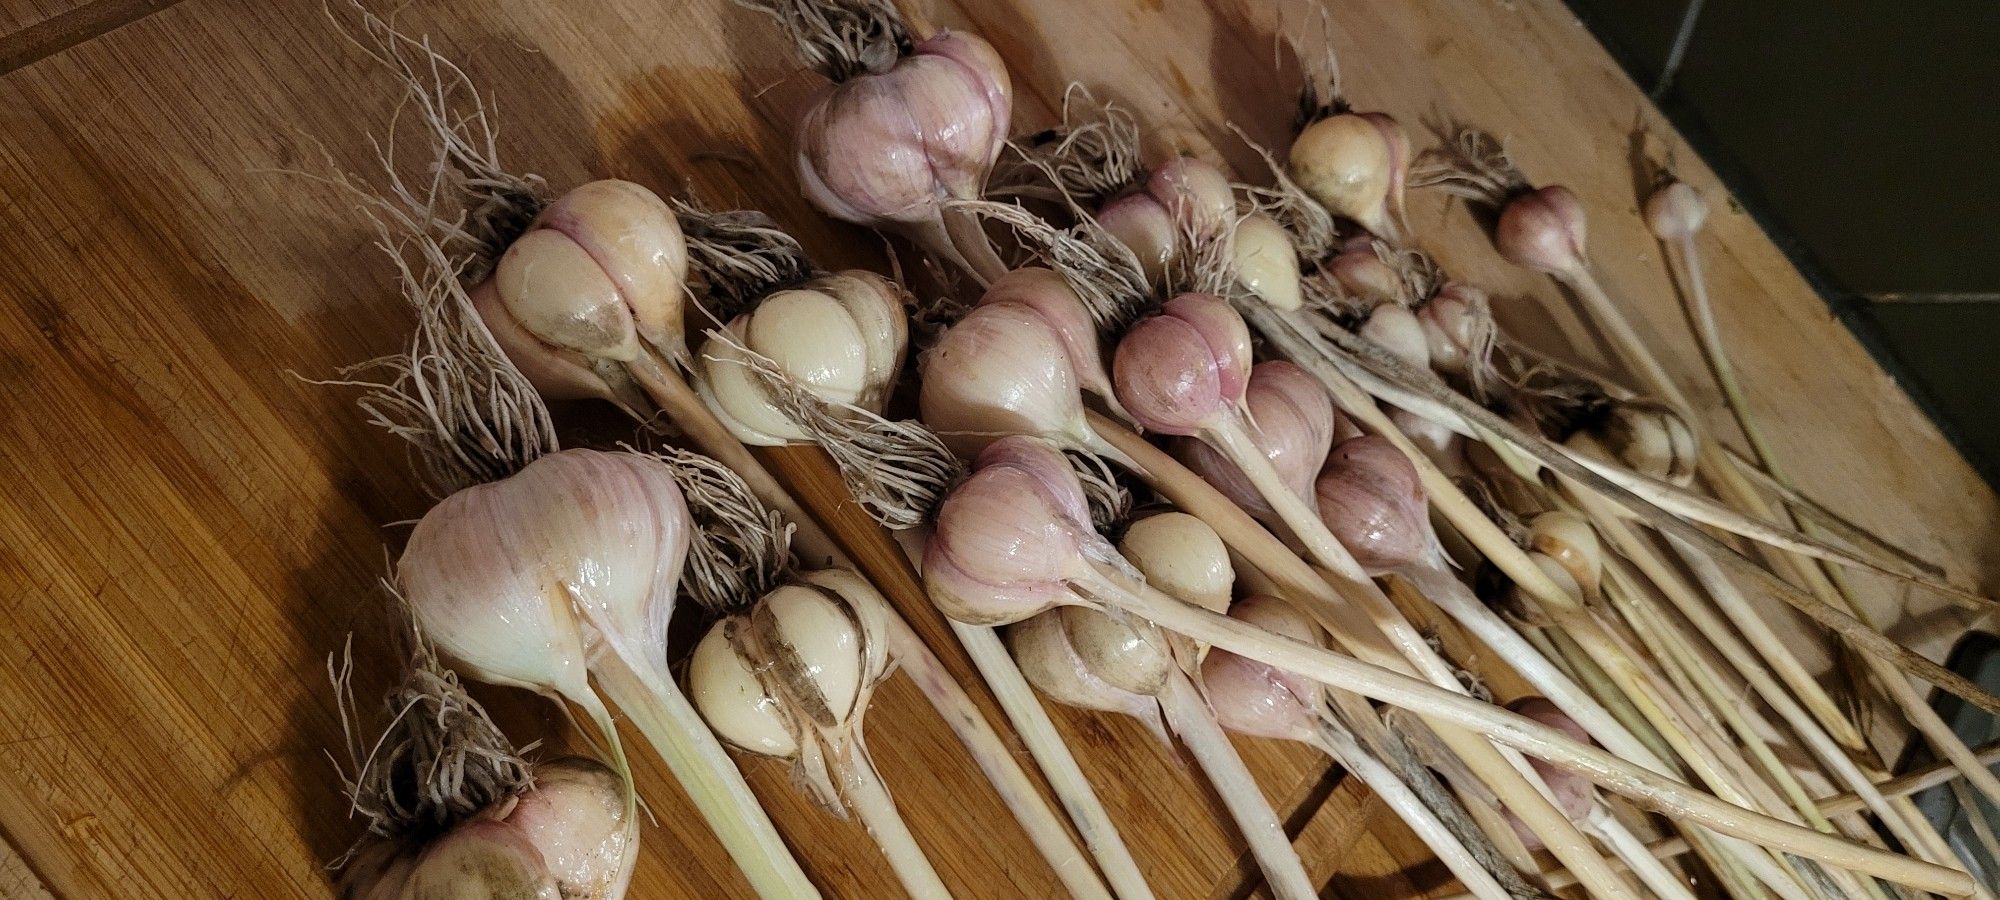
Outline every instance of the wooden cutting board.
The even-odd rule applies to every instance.
[[[397,445],[360,422],[349,392],[306,383],[400,346],[409,323],[366,222],[341,195],[277,170],[378,172],[366,134],[384,129],[397,97],[387,78],[334,34],[312,0],[0,0],[0,659],[0,888],[0,894],[72,897],[272,897],[327,894],[324,866],[354,838],[327,753],[340,741],[325,664],[351,633],[365,697],[390,673],[377,580],[411,520],[428,507]],[[817,82],[797,72],[769,23],[719,0],[412,0],[397,21],[464,64],[499,109],[506,163],[560,185],[610,175],[769,211],[831,265],[883,263],[878,239],[818,217],[798,198],[786,163],[789,125]],[[1569,183],[1588,203],[1601,275],[1728,435],[1654,245],[1636,219],[1631,157],[1635,129],[1714,199],[1721,188],[1557,0],[1345,1],[1330,10],[1352,97],[1410,122],[1449,115],[1499,132],[1531,178]],[[1718,201],[1708,246],[1714,290],[1756,403],[1798,480],[1832,507],[1975,583],[1992,583],[1997,500],[1851,338],[1746,215]],[[1150,128],[1153,152],[1195,151],[1258,179],[1257,157],[1223,125],[1281,144],[1297,78],[1276,50],[1277,8],[1259,0],[1028,0],[934,3],[924,18],[988,36],[1013,67],[1022,129],[1051,123],[1065,85],[1078,80],[1133,109]],[[1055,882],[919,697],[899,678],[881,692],[869,719],[872,748],[920,838],[962,897],[1050,896]],[[1128,722],[1064,713],[1060,720],[1163,898],[1237,896],[1255,882],[1213,801],[1176,760]],[[1301,748],[1241,742],[1268,793],[1296,827],[1312,871],[1334,896],[1392,897],[1440,885],[1420,846],[1369,798]],[[1515,334],[1579,360],[1603,358],[1595,338],[1547,284],[1499,262],[1461,210],[1422,198],[1414,209],[1421,240],[1462,277],[1493,289]],[[746,760],[754,786],[814,877],[834,896],[884,896],[894,883],[862,832],[799,799],[778,766]],[[640,773],[660,822],[647,830],[634,897],[742,895],[744,887],[655,762]],[[533,697],[482,692],[514,736],[562,742],[555,711]],[[1965,622],[1916,597],[1906,633],[1938,652]],[[912,608],[911,617],[965,674],[934,613]]]

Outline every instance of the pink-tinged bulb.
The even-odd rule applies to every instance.
[[[1484,366],[1495,328],[1487,296],[1483,291],[1457,282],[1449,282],[1416,313],[1426,336],[1431,365],[1440,372],[1455,375],[1468,375],[1477,366]]]
[[[1373,248],[1372,242],[1362,241],[1349,246],[1326,263],[1326,269],[1343,291],[1354,297],[1371,304],[1399,303],[1404,290],[1402,280],[1393,267],[1381,259]]]
[[[1227,176],[1213,164],[1193,157],[1179,156],[1156,168],[1146,184],[1146,192],[1162,205],[1173,221],[1183,226],[1227,227],[1235,218],[1235,199]]]
[[[1593,804],[1593,792],[1591,784],[1587,779],[1530,756],[1528,762],[1552,792],[1556,807],[1573,820],[1582,821],[1589,813]],[[1562,732],[1573,740],[1595,746],[1587,731],[1562,711],[1551,701],[1542,697],[1526,697],[1509,704],[1509,710]],[[1510,813],[1507,818],[1524,844],[1532,850],[1543,848],[1543,844],[1528,828]]]
[[[944,613],[962,622],[991,625],[1015,622],[1072,600],[1067,582],[1087,565],[1087,560],[1113,552],[1089,525],[1087,501],[1068,461],[1054,446],[1032,437],[1012,436],[997,440],[978,455],[972,474],[948,495],[938,512],[933,533],[925,548],[922,570],[927,593]]]
[[[1203,294],[1182,294],[1169,301],[1158,315],[1141,321],[1120,341],[1113,358],[1113,383],[1121,403],[1144,428],[1166,434],[1192,435],[1219,422],[1243,405],[1250,367],[1250,347],[1247,327],[1239,315],[1219,298]]]
[[[1703,228],[1709,213],[1708,206],[1698,191],[1683,182],[1673,181],[1653,193],[1646,201],[1644,213],[1649,229],[1661,241],[1678,241],[1691,237]]]
[[[1336,445],[1316,484],[1319,513],[1323,521],[1360,564],[1372,574],[1383,574],[1425,562],[1435,543],[1428,519],[1427,502],[1419,476],[1407,458],[1388,439],[1372,434]]]
[[[621,180],[600,180],[582,184],[550,203],[496,261],[493,273],[469,291],[474,307],[502,350],[543,396],[549,399],[617,399],[619,387],[603,368],[635,361],[648,347],[673,359],[685,354],[683,314],[688,262],[684,238],[672,208],[645,187]]]
[[[805,196],[826,213],[843,220],[872,227],[936,221],[942,201],[978,199],[993,164],[1006,141],[1011,112],[1011,82],[997,53],[984,40],[969,34],[946,31],[924,41],[886,72],[860,75],[830,87],[799,122],[795,160]]]
[[[1339,418],[1323,386],[1305,370],[1288,361],[1272,360],[1254,366],[1246,396],[1252,439],[1284,481],[1301,499],[1312,500],[1315,479],[1330,452]],[[1236,466],[1213,448],[1193,438],[1176,440],[1176,453],[1188,466],[1251,515],[1269,523],[1276,521],[1276,513]]]
[[[1289,149],[1287,164],[1289,175],[1300,187],[1331,212],[1359,223],[1373,234],[1388,236],[1392,229],[1389,216],[1389,201],[1394,186],[1396,149],[1387,130],[1365,116],[1349,113],[1322,118],[1303,128]]]
[[[1087,428],[1079,380],[1060,332],[1032,307],[1010,300],[977,306],[949,328],[923,357],[919,406],[921,418],[960,456],[972,456],[1000,435],[1023,434],[1062,439],[1082,436]]]
[[[664,676],[666,631],[691,535],[690,515],[670,469],[656,459],[633,453],[572,449],[544,456],[505,480],[466,488],[440,502],[416,525],[398,565],[398,584],[424,631],[461,672],[478,680],[577,697],[588,694],[587,662],[608,651],[635,667]]]
[[[565,900],[613,900],[624,895],[630,867],[624,865],[633,830],[626,828],[625,787],[615,772],[600,762],[576,757],[566,757],[536,765],[534,786],[520,796],[503,820],[520,831],[537,849]]]
[[[1254,736],[1308,742],[1316,741],[1324,688],[1317,681],[1218,648],[1209,652],[1202,665],[1203,686],[1220,723],[1230,731]],[[1233,604],[1229,616],[1275,634],[1316,645],[1321,644],[1319,629],[1287,602],[1266,596],[1253,596]]]
[[[1387,351],[1405,365],[1420,371],[1430,369],[1429,339],[1416,314],[1399,304],[1385,303],[1376,306],[1358,330],[1359,336]]]
[[[1047,268],[1028,267],[1010,271],[993,281],[978,301],[979,305],[1007,302],[1019,303],[1040,314],[1058,336],[1080,386],[1085,391],[1107,400],[1114,399],[1095,324],[1083,301],[1063,276]]]
[[[1149,194],[1141,192],[1125,195],[1105,203],[1096,214],[1097,223],[1136,255],[1149,284],[1157,286],[1163,283],[1178,247],[1178,231],[1166,207]]]
[[[1581,270],[1584,264],[1586,218],[1581,204],[1571,191],[1559,185],[1532,190],[1511,200],[1501,212],[1494,236],[1495,245],[1503,257],[1518,265],[1551,275],[1564,275]]]

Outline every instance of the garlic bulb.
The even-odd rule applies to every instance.
[[[1097,223],[1135,254],[1149,284],[1157,288],[1164,283],[1178,247],[1178,233],[1176,224],[1164,206],[1149,194],[1141,192],[1116,198],[1102,205],[1096,215]]]
[[[1113,356],[1113,384],[1122,403],[1145,428],[1167,434],[1191,435],[1243,407],[1251,366],[1251,348],[1247,324],[1225,301],[1211,295],[1190,293],[1177,296],[1162,306],[1161,314],[1138,322],[1121,340]]]
[[[1684,487],[1693,482],[1699,450],[1697,438],[1685,418],[1671,406],[1653,400],[1632,399],[1615,402],[1604,420],[1589,432],[1620,462],[1636,472]]]
[[[1223,650],[1210,652],[1202,664],[1203,684],[1218,719],[1225,728],[1241,734],[1319,744],[1324,686],[1304,676]],[[1292,605],[1272,597],[1252,596],[1233,604],[1227,614],[1270,633],[1322,647],[1324,638],[1318,628]]]
[[[1548,274],[1566,276],[1583,270],[1585,254],[1585,216],[1581,203],[1571,191],[1561,186],[1549,186],[1528,191],[1510,200],[1501,211],[1494,233],[1494,244],[1503,257],[1518,265]]]
[[[1168,511],[1140,518],[1130,524],[1118,545],[1122,555],[1144,575],[1148,583],[1177,598],[1219,613],[1227,612],[1235,579],[1227,547],[1213,529],[1196,517],[1177,511]]]
[[[1708,216],[1708,206],[1699,193],[1688,184],[1676,180],[1668,183],[1647,198],[1644,213],[1649,228],[1658,239],[1664,241],[1679,241],[1688,239],[1701,230]]]
[[[1359,335],[1387,351],[1405,365],[1421,371],[1430,369],[1429,339],[1418,317],[1405,307],[1392,303],[1376,305],[1358,331]]]
[[[1292,142],[1286,165],[1291,179],[1329,211],[1359,223],[1371,233],[1385,237],[1395,237],[1392,204],[1399,208],[1410,155],[1407,137],[1393,119],[1380,113],[1358,114],[1349,112],[1325,117],[1306,125]]]
[[[1074,601],[1066,582],[1091,561],[1123,560],[1090,525],[1088,503],[1069,463],[1055,446],[1037,438],[1015,435],[996,440],[980,452],[971,475],[944,500],[925,550],[921,570],[927,593],[940,609],[957,621],[975,624],[1007,624]]]
[[[1237,220],[1233,190],[1221,169],[1199,158],[1180,156],[1156,168],[1140,190],[1103,204],[1097,215],[1097,222],[1138,256],[1149,283],[1157,289],[1165,286],[1186,234],[1220,234]],[[1261,261],[1269,251],[1266,232],[1252,236],[1252,247],[1239,253],[1239,265],[1248,255],[1262,277],[1271,283],[1274,306],[1284,301],[1283,286]],[[1282,257],[1290,259],[1288,238],[1284,239]]]
[[[830,87],[800,119],[796,134],[795,163],[804,195],[825,213],[846,222],[901,231],[929,250],[963,266],[989,268],[990,247],[973,248],[969,242],[983,243],[983,236],[948,233],[946,201],[979,199],[988,175],[1008,137],[1012,98],[1011,81],[998,54],[986,41],[967,33],[946,31],[922,41],[885,66],[856,74]],[[980,271],[982,279],[999,274]]]
[[[958,455],[971,456],[999,435],[1026,434],[1079,441],[1089,435],[1077,375],[1061,331],[1030,306],[1009,300],[979,305],[950,327],[921,359],[922,374],[919,403],[921,417]]]
[[[1326,269],[1343,291],[1368,306],[1390,303],[1402,303],[1405,299],[1405,284],[1395,268],[1383,260],[1376,250],[1373,240],[1361,240],[1352,242],[1325,264]]]
[[[1534,555],[1554,562],[1587,599],[1595,596],[1600,588],[1603,560],[1601,545],[1598,536],[1587,519],[1566,511],[1550,511],[1539,514],[1530,521],[1529,546]]]
[[[1485,366],[1496,335],[1496,329],[1487,295],[1479,289],[1457,282],[1448,282],[1416,312],[1427,341],[1430,365],[1441,373],[1457,376],[1472,376]]]
[[[839,808],[840,798],[825,760],[845,760],[858,735],[861,715],[872,692],[888,671],[886,603],[865,580],[846,570],[814,570],[766,594],[747,610],[716,622],[696,645],[687,673],[689,694],[704,719],[724,741],[746,751],[793,761],[804,779],[830,808]]]
[[[497,820],[483,819],[462,824],[428,845],[407,876],[399,895],[407,900],[486,900],[500,897],[509,900],[558,900],[562,896],[556,882],[533,843],[517,829]]]
[[[1245,397],[1245,407],[1252,425],[1251,438],[1283,479],[1302,499],[1311,497],[1313,482],[1332,447],[1339,418],[1323,386],[1311,375],[1290,361],[1270,360],[1254,366]],[[1275,521],[1276,513],[1241,471],[1218,451],[1195,437],[1175,440],[1173,450],[1185,464],[1253,516],[1269,524]]]
[[[626,829],[624,788],[618,775],[600,762],[578,757],[564,757],[535,765],[535,784],[518,798],[503,820],[518,830],[534,845],[564,900],[612,900],[624,894],[625,885],[620,882],[621,862],[636,834]]]
[[[1299,266],[1290,236],[1275,220],[1262,213],[1251,213],[1237,223],[1232,245],[1234,270],[1241,284],[1263,302],[1280,311],[1289,312],[1303,308],[1303,299]]]
[[[1033,687],[1065,706],[1122,714],[1136,718],[1164,744],[1170,744],[1157,702],[1153,699],[1170,673],[1168,656],[1155,652],[1129,652],[1144,646],[1135,631],[1114,632],[1114,644],[1123,638],[1123,650],[1093,646],[1095,638],[1080,639],[1071,632],[1074,624],[1090,616],[1110,622],[1111,630],[1121,627],[1104,613],[1076,607],[1062,607],[1049,610],[1008,626],[1004,635],[1022,674]],[[1138,663],[1134,670],[1120,671],[1127,663]],[[1134,690],[1130,687],[1136,680],[1146,690]],[[1106,676],[1116,676],[1121,685]]]
[[[1025,267],[1009,271],[991,284],[977,302],[981,305],[1008,302],[1024,305],[1038,313],[1056,334],[1071,364],[1071,369],[1082,389],[1111,405],[1119,413],[1104,362],[1097,329],[1083,301],[1062,275],[1042,267]]]
[[[613,654],[633,669],[664,677],[666,629],[691,534],[689,512],[669,466],[641,454],[574,449],[543,456],[506,480],[468,488],[442,500],[416,525],[398,565],[398,582],[422,629],[461,672],[479,680],[551,693],[587,707],[595,703],[586,672],[599,656]]]
[[[550,203],[499,257],[491,275],[470,290],[470,299],[500,348],[546,399],[605,399],[641,409],[625,367],[651,355],[677,361],[686,358],[682,314],[688,267],[687,247],[673,210],[652,191],[627,181],[603,180],[582,184]]]
[[[887,278],[867,271],[854,270],[818,277],[796,288],[775,292],[727,324],[728,340],[711,337],[703,345],[697,359],[702,377],[696,387],[705,404],[744,443],[763,447],[810,440],[814,437],[783,412],[761,379],[746,366],[741,347],[769,359],[781,372],[828,404],[854,406],[880,414],[901,368],[908,342],[903,290]]]
[[[1385,438],[1373,435],[1350,440],[1335,447],[1316,485],[1320,519],[1370,574],[1381,574],[1426,562],[1437,544],[1428,519],[1428,504],[1418,475],[1406,456]]]

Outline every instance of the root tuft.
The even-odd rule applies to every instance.
[[[703,279],[711,306],[709,311],[721,324],[729,321],[758,300],[779,289],[796,285],[812,278],[816,270],[801,244],[766,214],[753,210],[712,211],[695,202],[676,199],[671,202],[686,240],[690,265]]]
[[[708,457],[676,447],[649,454],[670,467],[686,500],[698,533],[691,546],[680,587],[683,594],[707,611],[718,615],[741,611],[779,585],[793,568],[790,545],[795,526],[762,502],[737,473]]]
[[[1412,188],[1434,188],[1477,204],[1497,209],[1509,199],[1529,189],[1531,185],[1510,158],[1501,142],[1490,133],[1466,127],[1443,124],[1432,126],[1441,139],[1439,144],[1420,153],[1411,168],[1407,183]]]
[[[1063,277],[1082,301],[1100,332],[1116,332],[1138,317],[1151,304],[1152,290],[1134,253],[1106,231],[1072,200],[1069,204],[1079,223],[1068,229],[1056,227],[1017,204],[983,200],[949,201],[951,206],[1010,227],[1024,248]]]
[[[738,6],[767,14],[776,20],[793,43],[799,60],[837,84],[861,74],[884,73],[915,47],[906,26],[891,0],[735,0]]]
[[[1065,91],[1061,125],[1009,142],[1008,147],[1020,158],[1003,160],[991,178],[986,193],[990,197],[1021,196],[1052,200],[1075,198],[1091,202],[1105,199],[1135,184],[1143,174],[1138,124],[1129,112],[1109,101],[1099,104],[1087,88],[1072,82]]]

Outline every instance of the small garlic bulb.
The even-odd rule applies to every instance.
[[[1282,480],[1302,498],[1311,498],[1314,482],[1334,443],[1339,420],[1330,397],[1317,379],[1290,361],[1270,360],[1254,366],[1244,400],[1252,426],[1249,436],[1270,461]],[[1245,511],[1268,524],[1276,522],[1276,512],[1242,472],[1221,453],[1197,438],[1181,438],[1172,443],[1176,456]]]
[[[1463,377],[1470,376],[1487,364],[1496,329],[1487,295],[1479,289],[1457,282],[1449,282],[1419,309],[1417,314],[1426,337],[1431,366],[1441,373]]]
[[[1692,429],[1679,412],[1667,404],[1645,399],[1633,399],[1614,402],[1607,417],[1593,429],[1592,435],[1621,463],[1636,472],[1684,487],[1693,481],[1699,451],[1697,439]]]
[[[1235,199],[1227,177],[1218,167],[1197,158],[1180,156],[1158,167],[1140,190],[1107,202],[1099,210],[1097,222],[1137,256],[1149,283],[1156,288],[1163,287],[1182,248],[1184,233],[1220,234],[1236,221]],[[1255,254],[1254,264],[1269,252],[1264,245],[1267,235],[1252,235],[1253,247],[1238,251],[1237,264],[1244,264],[1246,254]],[[1277,297],[1268,301],[1276,305],[1285,299],[1281,284],[1270,288]],[[1289,238],[1283,244],[1285,258],[1290,258]],[[1275,275],[1260,270],[1267,280]]]
[[[1395,236],[1392,205],[1400,205],[1409,157],[1408,138],[1392,118],[1382,114],[1345,113],[1324,117],[1307,125],[1295,138],[1288,153],[1287,170],[1293,181],[1332,213],[1357,222],[1373,234],[1385,237]]]
[[[1572,820],[1581,821],[1590,813],[1594,797],[1594,788],[1586,778],[1529,756],[1529,764],[1547,786],[1556,806]],[[1589,746],[1596,746],[1589,733],[1548,699],[1541,697],[1525,697],[1508,704],[1510,710],[1536,722],[1552,727],[1573,740]],[[1509,813],[1508,820],[1524,844],[1531,850],[1543,849],[1542,840],[1521,822]]]
[[[1603,559],[1599,538],[1589,522],[1576,514],[1565,511],[1548,511],[1535,516],[1529,523],[1529,548],[1536,555],[1553,561],[1579,590],[1583,598],[1595,597],[1600,588]]]
[[[1150,194],[1139,192],[1116,198],[1102,205],[1096,215],[1097,223],[1135,254],[1148,282],[1157,288],[1163,284],[1178,249],[1178,233],[1176,224],[1164,206]]]
[[[939,609],[961,623],[995,625],[1016,622],[1059,605],[1075,603],[1067,582],[1093,562],[1123,561],[1090,524],[1088,502],[1070,464],[1061,451],[1044,440],[1018,435],[998,439],[981,451],[970,474],[942,503],[920,568],[927,593]]]
[[[1401,305],[1390,303],[1383,303],[1375,307],[1357,332],[1360,336],[1387,351],[1405,365],[1419,371],[1429,370],[1430,366],[1430,341],[1417,315]]]
[[[813,436],[786,415],[762,382],[746,365],[740,346],[768,359],[781,371],[828,404],[854,406],[880,414],[901,368],[908,341],[903,291],[893,281],[870,272],[855,270],[817,277],[803,285],[771,294],[727,324],[728,342],[712,337],[702,345],[697,364],[702,375],[697,389],[705,403],[741,442],[759,447],[813,440]]]
[[[1193,435],[1243,406],[1251,367],[1251,346],[1247,324],[1225,301],[1208,294],[1186,293],[1169,300],[1158,315],[1140,321],[1128,331],[1113,353],[1113,383],[1122,404],[1144,428],[1166,434]]]
[[[986,178],[1007,140],[1011,111],[1011,81],[997,52],[986,41],[968,33],[946,31],[924,40],[881,72],[863,72],[830,87],[801,118],[797,129],[795,162],[805,196],[825,213],[841,220],[874,227],[907,226],[937,222],[945,199],[974,200],[982,195]]]
[[[1646,199],[1644,214],[1650,230],[1660,241],[1680,241],[1691,237],[1703,228],[1709,212],[1706,202],[1692,186],[1676,180],[1660,188]]]
[[[535,765],[535,784],[518,798],[504,820],[517,829],[537,848],[564,900],[618,900],[626,886],[620,883],[625,852],[637,834],[626,828],[625,787],[617,774],[600,762],[580,757],[564,757]]]
[[[690,699],[718,737],[741,750],[793,761],[824,804],[839,809],[835,777],[825,768],[824,760],[844,760],[854,746],[867,700],[888,671],[886,601],[864,580],[847,570],[818,570],[772,590],[745,611],[717,621],[699,641],[690,660],[687,676]]]
[[[1024,677],[1039,691],[1058,702],[1071,707],[1124,714],[1138,719],[1164,743],[1170,745],[1155,697],[1170,676],[1171,659],[1151,642],[1161,637],[1152,627],[1132,628],[1097,610],[1065,606],[1040,613],[1006,627],[1006,640]]]
[[[1376,250],[1372,240],[1354,241],[1326,263],[1326,269],[1343,291],[1362,302],[1364,306],[1387,304],[1399,304],[1404,301],[1405,285],[1395,268],[1383,260]]]
[[[1420,479],[1410,461],[1394,444],[1377,434],[1348,441],[1335,447],[1316,485],[1318,508],[1322,520],[1362,567],[1377,575],[1424,563],[1437,546],[1428,518],[1428,503]]]
[[[1280,225],[1264,213],[1252,213],[1238,222],[1233,241],[1234,267],[1238,280],[1255,296],[1273,308],[1285,312],[1296,311],[1303,306],[1300,271],[1291,238]]]
[[[1069,359],[1072,371],[1083,390],[1115,406],[1115,399],[1103,359],[1098,331],[1084,302],[1063,276],[1050,269],[1039,267],[1023,267],[1008,272],[991,283],[977,302],[981,305],[1008,302],[1018,303],[1033,309],[1053,329]]]
[[[922,375],[919,396],[920,417],[957,455],[971,457],[1000,435],[1025,434],[1072,441],[1086,439],[1089,434],[1078,377],[1061,331],[1034,309],[1020,302],[1002,301],[977,306],[944,332],[921,359]]]
[[[1209,653],[1202,665],[1203,685],[1219,722],[1230,731],[1253,736],[1317,743],[1324,688],[1319,682],[1222,649]],[[1318,627],[1290,604],[1272,597],[1252,596],[1233,604],[1227,615],[1255,626],[1265,632],[1323,647],[1323,637]]]
[[[471,290],[470,299],[500,348],[545,399],[603,399],[641,408],[623,367],[651,354],[673,361],[686,358],[683,306],[688,266],[687,248],[674,211],[652,191],[627,181],[603,180],[581,184],[548,205],[498,259],[491,275]]]
[[[1194,516],[1171,510],[1136,520],[1127,529],[1118,546],[1121,553],[1145,578],[1147,583],[1173,597],[1218,613],[1228,612],[1235,576],[1226,545],[1211,527]],[[1209,648],[1176,635],[1167,636],[1176,659],[1187,672],[1197,671]]]
[[[1585,254],[1586,222],[1582,204],[1572,192],[1561,186],[1550,186],[1529,191],[1514,198],[1502,209],[1494,234],[1495,245],[1503,257],[1516,264],[1545,274],[1565,276],[1583,269]]]

